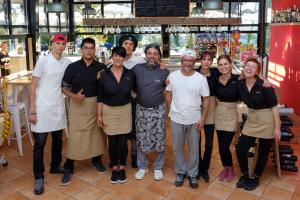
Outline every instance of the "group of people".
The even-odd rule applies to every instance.
[[[33,152],[33,167],[35,179],[34,194],[42,194],[44,190],[44,169],[43,157],[47,136],[51,131],[52,139],[51,162],[50,173],[62,173],[61,185],[69,185],[74,168],[74,161],[92,158],[92,165],[101,173],[106,173],[106,169],[102,162],[101,157],[106,151],[106,142],[108,141],[109,166],[112,170],[111,177],[111,184],[127,182],[126,171],[126,164],[128,153],[127,140],[131,141],[131,166],[138,169],[134,177],[139,180],[143,179],[148,171],[148,153],[154,151],[156,155],[153,165],[153,175],[155,180],[160,180],[164,178],[163,169],[165,157],[166,121],[166,115],[170,117],[172,145],[176,175],[175,184],[178,188],[183,185],[185,177],[188,176],[190,188],[198,188],[198,179],[202,177],[206,183],[210,181],[208,172],[212,152],[214,133],[216,129],[219,145],[219,151],[223,167],[219,177],[220,181],[232,181],[234,177],[234,172],[230,147],[237,125],[236,111],[238,101],[244,101],[250,109],[249,115],[236,148],[237,155],[242,174],[236,186],[251,191],[259,185],[259,180],[268,159],[268,153],[274,138],[280,139],[280,124],[278,112],[276,107],[277,101],[273,88],[268,88],[263,86],[264,81],[257,77],[261,68],[256,58],[250,58],[245,62],[244,80],[231,73],[232,63],[230,57],[226,55],[218,56],[218,69],[211,67],[214,56],[209,51],[201,54],[201,66],[195,70],[196,53],[191,50],[183,51],[181,58],[181,68],[170,74],[161,61],[161,54],[160,47],[155,44],[147,45],[145,49],[145,59],[132,55],[138,43],[133,35],[123,35],[119,41],[119,45],[112,49],[112,64],[107,66],[94,60],[96,48],[95,41],[91,38],[83,38],[81,45],[82,58],[78,61],[74,62],[62,57],[67,41],[63,34],[58,34],[53,37],[51,46],[52,50],[51,55],[40,58],[35,67],[30,88],[30,101],[29,118],[35,142]],[[258,137],[260,142],[258,160],[253,177],[249,177],[246,153],[253,144]],[[69,103],[68,124],[69,132],[65,164],[61,166],[62,133],[67,126],[64,95]],[[202,157],[201,148],[201,131],[202,127],[205,134],[205,150]],[[184,149],[186,141],[189,147],[189,157],[185,160]]]

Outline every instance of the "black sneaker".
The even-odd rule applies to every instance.
[[[202,177],[205,182],[209,182],[210,178],[208,173],[207,172],[206,170],[205,172],[201,172],[201,175]]]
[[[196,177],[189,177],[189,183],[190,187],[194,189],[198,188],[198,179],[197,181]]]
[[[118,171],[118,181],[119,183],[123,183],[127,182],[126,173],[124,169],[122,169]]]
[[[93,165],[97,170],[98,171],[101,173],[106,173],[107,171],[105,167],[102,163],[103,162],[99,161],[97,162],[93,162]]]
[[[63,174],[64,172],[64,167],[62,166],[60,166],[56,168],[51,168],[49,172],[51,173],[49,174],[57,174],[58,173]]]
[[[35,181],[34,190],[34,194],[39,195],[43,194],[44,190],[44,181],[41,177],[40,179],[36,179]]]
[[[131,155],[132,162],[131,163],[132,168],[138,168],[137,163],[137,155]]]
[[[249,178],[249,182],[248,180],[247,183],[244,188],[244,189],[248,191],[252,191],[256,189],[259,185],[259,178],[254,176],[253,178]]]
[[[184,184],[184,180],[186,176],[187,175],[178,173],[175,181],[175,186],[179,187],[183,185]]]
[[[246,174],[244,174],[241,176],[236,184],[236,187],[239,188],[245,188],[245,187],[249,181],[249,176],[247,172]]]
[[[67,169],[65,169],[61,180],[61,185],[64,186],[68,185],[70,183],[71,175],[72,174],[71,170]]]
[[[112,172],[111,179],[111,183],[113,184],[117,184],[119,179],[119,176],[117,175],[119,175],[117,170],[113,170]]]

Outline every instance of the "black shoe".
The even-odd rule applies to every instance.
[[[106,173],[107,171],[105,167],[102,163],[101,161],[96,161],[98,162],[93,162],[93,165],[97,170],[98,171],[101,173]]]
[[[137,155],[131,155],[132,162],[131,163],[132,168],[138,168],[137,163]]]
[[[201,175],[203,179],[205,182],[209,182],[210,180],[209,173],[208,175],[207,171],[203,172],[201,172]]]
[[[245,188],[245,187],[249,181],[249,176],[247,172],[246,174],[244,174],[241,176],[236,184],[236,187],[239,188]]]
[[[117,184],[118,182],[119,176],[117,175],[119,175],[117,170],[113,170],[112,172],[111,179],[111,183],[113,184]]]
[[[34,190],[34,194],[39,195],[43,194],[44,190],[44,181],[41,177],[40,179],[36,179],[35,181]]]
[[[184,184],[184,180],[186,176],[187,175],[178,173],[175,181],[175,186],[179,187],[183,185]]]
[[[244,189],[248,191],[252,191],[256,189],[259,185],[259,178],[254,176],[255,177],[247,179],[250,181],[247,181],[245,186]]]
[[[56,168],[51,168],[50,170],[50,174],[57,174],[58,173],[63,174],[64,172],[64,167],[62,166],[60,166]]]
[[[61,180],[61,185],[64,186],[68,185],[70,182],[71,177],[72,173],[71,170],[67,169],[65,169]]]
[[[194,189],[198,188],[198,179],[197,181],[196,177],[189,177],[189,183],[190,187]]]
[[[123,183],[127,182],[126,173],[124,169],[122,169],[118,171],[118,181],[119,183]]]

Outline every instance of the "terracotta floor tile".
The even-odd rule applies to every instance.
[[[46,184],[44,184],[44,191],[43,195],[35,195],[33,191],[34,187],[34,183],[32,183],[32,185],[27,186],[21,189],[19,192],[23,195],[30,199],[39,199],[43,200],[45,195],[50,192],[54,190],[53,188]],[[55,191],[57,191],[56,189]]]
[[[272,186],[280,188],[286,190],[293,192],[294,191],[297,184],[297,181],[289,178],[287,178],[282,177],[282,178],[278,179],[280,178],[273,178],[270,184]]]
[[[202,193],[195,199],[198,200],[218,200],[218,198],[212,196]]]
[[[62,186],[59,181],[57,185],[52,185],[53,187],[62,192],[70,196],[71,196],[76,193],[82,190],[87,187],[88,187],[89,184],[73,176],[71,179],[71,180],[70,184],[66,186]]]
[[[130,199],[142,190],[139,186],[128,183],[123,183],[125,184],[117,184],[117,185],[113,191],[111,191],[111,195],[112,194],[115,196],[119,197],[123,199]]]
[[[94,186],[98,188],[107,192],[111,192],[115,190],[116,190],[117,186],[117,184],[111,184],[110,181],[110,177],[107,173],[106,176],[103,178],[93,183]]]
[[[101,173],[94,169],[88,169],[88,170],[82,173],[78,176],[77,177],[77,178],[82,180],[86,182],[91,184],[104,177],[106,175],[102,173]]]
[[[128,178],[128,182],[134,185],[138,185],[143,188],[145,188],[149,186],[150,185],[155,182],[154,178],[152,177],[154,176],[146,175],[143,180],[138,180],[134,178],[134,175],[136,171],[135,169],[134,174],[130,175],[129,173]],[[166,179],[166,177],[163,178]]]
[[[201,192],[196,189],[192,189],[188,187],[182,187],[184,186],[180,187],[179,187],[174,190],[168,197],[170,199],[176,200],[189,199],[195,199],[199,196]]]
[[[34,177],[26,174],[25,175],[19,176],[19,177],[8,182],[7,185],[16,190],[19,190],[25,187],[33,184],[34,182]]]
[[[233,191],[233,188],[228,187],[216,182],[214,182],[210,184],[207,189],[204,190],[204,193],[217,198],[221,199],[225,199],[229,197]]]
[[[74,199],[81,200],[96,200],[100,199],[106,195],[107,193],[102,190],[99,189],[93,186],[88,186],[88,187],[77,193],[72,196]]]
[[[268,186],[263,194],[263,197],[267,199],[274,200],[287,200],[291,199],[292,195],[292,192],[275,187],[271,186]]]
[[[106,195],[99,200],[121,200],[121,198],[119,197],[117,197],[111,194],[108,194]]]
[[[48,192],[35,198],[32,199],[36,199],[49,200],[64,200],[70,197],[69,196],[69,195],[66,194],[55,189],[53,189]]]
[[[6,183],[14,179],[24,175],[24,174],[25,173],[20,170],[14,167],[8,166],[8,167],[0,169],[0,178],[2,181],[2,182]]]
[[[229,200],[254,200],[259,199],[259,196],[254,195],[243,191],[241,190],[235,190],[230,196],[228,199]]]
[[[140,192],[131,199],[135,200],[161,200],[165,197],[162,196],[147,190],[144,190]]]
[[[0,198],[0,200],[4,200],[5,199],[9,197],[7,196],[13,195],[16,191],[9,187],[3,184],[1,185],[0,186],[0,195],[1,193]]]
[[[28,200],[28,198],[20,193],[16,191],[15,192],[9,195],[4,198],[6,200]]]
[[[272,171],[264,170],[264,172],[260,178],[260,183],[267,184],[269,184],[272,180],[274,176],[274,173]]]
[[[172,191],[174,191],[176,187],[173,183],[174,182],[171,182],[166,180],[162,180],[160,181],[156,181],[147,187],[147,190],[165,197],[169,195]]]
[[[299,194],[300,196],[300,183],[298,182],[295,188],[294,192],[295,194]]]

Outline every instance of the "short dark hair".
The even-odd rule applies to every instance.
[[[160,47],[158,44],[152,43],[153,44],[148,44],[145,49],[145,54],[147,54],[147,52],[150,48],[154,48],[154,49],[158,50],[160,57],[162,57],[162,56],[161,52]]]
[[[202,52],[200,56],[200,60],[202,60],[206,58],[207,57],[209,57],[212,61],[214,58],[214,56],[212,52],[208,51],[203,51],[205,52]]]
[[[134,44],[134,48],[133,50],[134,52],[138,44],[138,42],[135,36],[128,34],[124,34],[126,35],[122,35],[119,40],[119,46],[122,46],[124,41],[129,40],[133,42]]]
[[[117,46],[113,48],[112,51],[112,56],[115,54],[120,56],[124,58],[126,57],[126,52],[125,48],[120,46]]]
[[[90,37],[86,38],[83,39],[80,47],[83,48],[84,44],[86,43],[93,44],[95,48],[95,45],[96,47],[95,40],[92,38],[88,38]]]

